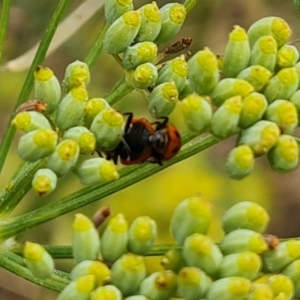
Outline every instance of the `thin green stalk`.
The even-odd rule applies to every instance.
[[[112,105],[119,101],[122,98],[127,94],[133,91],[134,88],[128,84],[128,83],[126,79],[124,75],[117,83],[116,83],[111,91],[105,97],[105,98],[110,105]]]
[[[32,183],[33,174],[45,163],[41,160],[34,163],[22,162],[11,179],[6,186],[5,190],[1,193],[0,202],[0,218],[6,216],[15,208],[25,195],[32,187],[31,181]]]
[[[29,96],[34,82],[33,78],[33,74],[37,66],[42,63],[45,57],[47,51],[55,32],[64,13],[70,1],[71,0],[60,0],[60,1],[51,19],[43,37],[37,51],[30,68],[28,72],[21,91],[19,97],[15,106],[15,109],[22,103],[26,101]],[[0,145],[0,172],[1,172],[8,152],[16,131],[15,127],[11,126],[10,124],[13,117],[13,114],[12,114],[8,124],[7,128]]]
[[[9,18],[9,14],[11,5],[11,0],[3,0],[2,2],[0,14],[0,61],[1,63],[3,50],[4,46],[4,43],[6,35],[8,22]]]
[[[95,185],[82,189],[78,192],[72,194],[56,202],[52,203],[23,215],[14,218],[0,226],[0,238],[8,238],[35,226],[44,223],[57,217],[94,202],[114,193],[148,177],[168,167],[185,159],[218,143],[220,140],[211,135],[205,136],[207,137],[197,139],[194,141],[189,143],[189,146],[185,148],[174,158],[166,162],[161,166],[151,164],[135,165],[121,169],[120,174],[120,179],[110,183],[101,185]]]
[[[55,259],[72,259],[73,257],[72,250],[72,246],[62,245],[43,245],[43,246],[51,256]],[[160,245],[155,245],[143,256],[161,256],[165,254],[168,250],[173,249],[178,249],[182,248],[178,245],[174,244],[158,244]],[[10,250],[15,254],[20,255],[21,255],[23,250],[23,246],[19,246]],[[67,276],[64,274],[68,274],[69,273],[64,273],[60,276]]]
[[[183,5],[185,6],[187,13],[189,13],[195,6],[199,1],[200,0],[185,0]]]
[[[102,50],[103,46],[103,40],[106,33],[109,27],[109,23],[105,23],[99,35],[93,45],[86,57],[84,61],[85,61],[90,68],[95,64],[98,57]]]
[[[33,276],[29,270],[22,264],[18,263],[18,262],[20,258],[15,254],[5,250],[0,249],[0,267],[1,267],[27,280],[44,287],[58,292],[61,292],[64,288],[68,282],[67,280],[57,275],[55,271],[53,278],[51,278],[44,280],[39,279]],[[59,271],[58,274],[60,273]]]

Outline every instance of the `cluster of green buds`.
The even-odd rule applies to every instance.
[[[281,172],[287,172],[293,170],[298,166],[299,154],[298,140],[292,135],[299,124],[300,99],[299,84],[300,66],[299,53],[296,47],[288,42],[292,32],[288,24],[280,17],[265,17],[252,24],[247,31],[236,25],[230,34],[223,57],[216,55],[208,48],[198,51],[186,62],[186,55],[180,55],[162,65],[156,64],[169,52],[168,47],[163,54],[157,51],[159,44],[169,40],[178,30],[184,19],[184,6],[177,3],[167,4],[158,10],[154,2],[134,11],[130,0],[126,4],[115,1],[114,6],[119,8],[114,10],[107,9],[106,18],[111,25],[104,39],[104,50],[109,54],[117,56],[126,72],[128,82],[135,89],[142,90],[147,99],[149,113],[155,118],[170,115],[177,104],[180,106],[185,122],[189,130],[196,134],[211,133],[220,139],[224,139],[238,132],[237,145],[229,154],[226,166],[227,172],[231,178],[241,179],[250,174],[254,168],[255,158],[266,154],[272,169]],[[177,24],[172,17],[172,9],[176,10]],[[107,7],[113,2],[108,0]]]
[[[280,241],[277,237],[264,233],[268,225],[270,217],[263,207],[253,202],[245,201],[235,204],[224,213],[221,224],[224,235],[217,244],[208,234],[213,215],[212,205],[199,196],[194,196],[181,201],[171,216],[170,231],[175,241],[173,245],[166,246],[154,245],[157,234],[157,223],[148,216],[139,216],[130,225],[122,213],[110,218],[105,228],[99,233],[96,227],[98,226],[97,217],[92,220],[82,214],[76,214],[73,224],[73,239],[72,246],[75,265],[70,272],[70,281],[58,296],[58,300],[80,299],[85,300],[113,299],[140,300],[167,300],[171,298],[181,298],[189,300],[213,300],[217,299],[232,300],[255,300],[292,299],[300,297],[300,241],[295,239],[284,240]],[[26,242],[23,252],[27,266],[35,277],[45,279],[53,275],[54,265],[50,255],[38,244]],[[144,257],[161,254],[161,269],[148,272]]]
[[[117,179],[119,176],[114,163],[101,157],[90,157],[96,151],[109,151],[115,148],[123,134],[125,121],[122,114],[116,111],[102,98],[95,98],[89,99],[86,87],[90,79],[89,67],[84,63],[77,60],[66,68],[62,90],[58,80],[50,68],[39,66],[34,73],[35,86],[34,91],[35,100],[31,100],[20,106],[12,122],[15,127],[25,133],[20,139],[18,145],[18,154],[23,161],[34,162],[43,159],[43,167],[36,172],[32,181],[33,188],[38,195],[49,195],[56,187],[58,177],[62,177],[73,170],[83,184],[93,184],[101,182],[107,182]]]
[[[174,37],[179,31],[185,19],[187,12],[185,6],[179,3],[170,3],[165,5],[159,9],[156,2],[148,3],[136,10],[133,10],[132,1],[106,0],[105,3],[106,18],[107,22],[111,24],[105,36],[103,43],[103,49],[107,53],[118,57],[125,71],[127,82],[135,89],[140,90],[147,99],[149,111],[154,118],[164,117],[169,115],[174,109],[179,99],[179,93],[185,88],[187,79],[187,63],[184,55],[179,56],[169,61],[163,66],[157,64],[168,53],[173,51],[168,49],[163,53],[158,53],[158,48],[160,44],[168,41]],[[181,51],[185,46],[183,41],[182,47]]]
[[[105,4],[106,19],[110,25],[103,39],[103,48],[107,53],[115,56],[120,62],[125,71],[127,83],[131,88],[138,90],[147,98],[148,109],[153,118],[167,117],[179,105],[188,129],[195,134],[211,133],[222,140],[238,132],[236,146],[230,151],[226,164],[226,169],[229,176],[235,179],[241,179],[250,174],[254,168],[255,158],[266,154],[272,169],[281,172],[287,172],[295,169],[299,162],[299,152],[298,139],[292,135],[299,124],[300,100],[299,78],[300,70],[299,53],[295,46],[287,43],[291,35],[291,29],[285,21],[278,17],[267,17],[259,20],[250,26],[247,32],[239,26],[235,26],[229,37],[224,56],[217,56],[208,48],[198,51],[186,62],[187,55],[182,54],[162,64],[157,64],[169,53],[175,53],[189,46],[191,39],[186,38],[168,48],[162,53],[158,53],[158,46],[174,37],[178,32],[186,16],[186,7],[178,3],[171,3],[159,8],[154,1],[134,11],[131,0],[123,1],[107,0]],[[31,185],[39,195],[47,195],[55,189],[58,178],[74,170],[84,185],[110,181],[118,178],[117,166],[101,157],[93,158],[89,156],[96,151],[104,153],[115,149],[124,134],[125,121],[123,115],[112,108],[104,98],[95,98],[89,99],[86,87],[90,79],[89,67],[83,62],[77,61],[67,66],[62,90],[56,77],[49,68],[38,67],[35,73],[35,99],[21,106],[12,122],[15,127],[25,132],[18,143],[18,152],[21,159],[30,162],[44,160],[44,166],[36,172]]]
[[[281,172],[287,172],[293,170],[298,166],[299,156],[298,140],[293,135],[299,123],[300,101],[299,82],[300,71],[299,52],[295,46],[287,43],[291,35],[291,30],[288,24],[282,19],[278,17],[265,17],[253,23],[247,31],[236,25],[230,34],[223,57],[219,57],[207,48],[194,54],[188,62],[188,80],[191,92],[179,102],[187,127],[193,132],[200,134],[208,131],[219,138],[224,139],[238,132],[236,146],[230,152],[225,166],[230,178],[241,179],[251,173],[254,167],[255,158],[266,154],[271,167],[275,170]]]

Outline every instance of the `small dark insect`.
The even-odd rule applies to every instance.
[[[185,37],[178,41],[176,42],[165,49],[165,54],[171,54],[176,53],[189,48],[192,42],[192,38],[186,37]]]
[[[147,161],[153,163],[162,164],[162,162],[168,160],[177,154],[181,147],[181,138],[177,129],[172,125],[168,123],[168,118],[164,117],[162,122],[157,121],[152,123],[143,118],[133,118],[133,113],[127,113],[128,117],[125,128],[125,132],[120,142],[115,149],[106,153],[108,159],[112,159],[116,164],[119,158],[122,164],[127,165],[142,163]]]
[[[20,105],[16,111],[16,113],[18,113],[26,111],[34,111],[38,112],[43,113],[45,112],[47,108],[47,104],[45,102],[38,100],[29,100]]]

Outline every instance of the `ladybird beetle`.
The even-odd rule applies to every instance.
[[[119,157],[123,165],[128,165],[145,162],[152,154],[153,149],[151,144],[148,138],[155,133],[155,130],[150,122],[143,118],[133,118],[133,113],[127,113],[124,115],[128,115],[127,121],[125,127],[125,132],[122,137],[120,142],[115,149],[107,153],[107,159],[112,159],[116,164]]]
[[[154,122],[152,123],[143,118],[133,118],[133,113],[127,113],[128,117],[125,127],[125,132],[121,139],[120,143],[118,145],[114,150],[107,153],[107,159],[112,159],[116,164],[119,156],[122,164],[128,165],[145,162],[146,161],[153,163],[162,164],[162,162],[168,160],[179,152],[181,145],[181,138],[179,133],[175,127],[168,123],[168,118],[165,116],[163,122]]]
[[[155,133],[149,137],[150,142],[154,150],[151,157],[147,160],[153,163],[157,163],[161,165],[163,161],[167,161],[176,155],[179,151],[181,147],[182,142],[181,141],[181,137],[177,129],[172,125],[168,123],[168,117],[163,117],[163,122],[156,122]]]

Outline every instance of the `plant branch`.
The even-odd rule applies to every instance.
[[[9,14],[11,5],[11,0],[3,0],[0,14],[0,63],[2,59],[3,47],[4,49],[4,43],[6,35],[8,22],[9,18]]]
[[[57,29],[56,33],[52,40],[47,52],[47,57],[51,54],[73,35],[88,21],[92,18],[103,5],[104,1],[102,0],[86,0],[79,6],[69,15],[61,23]],[[38,48],[38,44],[33,46],[33,47],[23,54],[15,59],[8,62],[0,69],[7,70],[13,72],[20,72],[30,67],[30,63],[33,59],[36,52]],[[8,0],[3,1],[8,3]]]
[[[148,164],[136,165],[122,168],[120,171],[120,178],[113,182],[86,187],[56,202],[52,203],[23,215],[16,217],[4,224],[0,224],[0,238],[8,238],[37,225],[44,223],[69,212],[101,199],[148,177],[168,167],[185,159],[218,143],[221,140],[211,135],[209,135],[203,138],[199,138],[189,143],[188,147],[183,148],[177,156],[160,166],[152,164]]]
[[[60,276],[64,273],[60,271],[55,271],[51,278],[45,280],[39,279],[33,276],[30,271],[25,267],[25,263],[24,259],[13,253],[9,251],[0,249],[0,266],[5,269],[29,281],[49,289],[59,292],[61,292],[69,281],[67,278],[62,277]]]
[[[8,215],[18,204],[26,194],[30,190],[32,186],[32,182],[33,174],[40,168],[41,168],[44,163],[42,160],[40,160],[34,163],[22,162],[19,167],[16,171],[14,175],[6,186],[5,190],[1,192],[0,203],[0,217],[4,217]]]
[[[37,66],[42,63],[45,57],[47,51],[55,32],[62,17],[70,1],[71,0],[60,0],[60,1],[51,19],[43,37],[40,43],[37,51],[27,75],[18,99],[14,110],[16,110],[19,105],[27,100],[29,96],[34,82],[33,78],[33,74]],[[8,152],[13,139],[16,129],[11,125],[11,121],[15,114],[12,114],[8,124],[7,128],[0,145],[0,172],[1,172]]]

